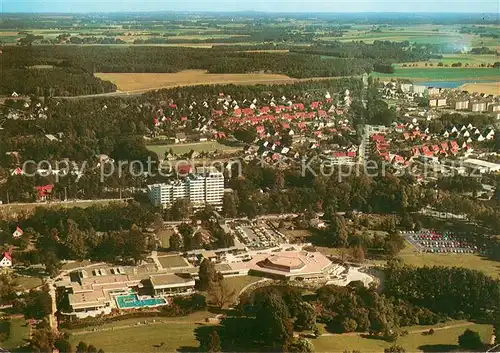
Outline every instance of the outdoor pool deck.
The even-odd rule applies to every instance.
[[[135,294],[126,295],[118,296],[115,298],[117,305],[120,309],[130,309],[135,308],[152,307],[161,306],[167,304],[167,300],[162,298],[153,298],[141,299]]]

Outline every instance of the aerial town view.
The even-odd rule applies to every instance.
[[[491,0],[309,1],[284,0],[224,1],[0,0],[0,352],[118,353],[183,352],[325,352],[353,353],[456,352],[500,352],[500,2]]]

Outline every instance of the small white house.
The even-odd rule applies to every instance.
[[[14,234],[12,234],[14,238],[18,238],[22,236],[24,234],[23,230],[19,227],[16,227],[16,230],[12,233]]]
[[[0,261],[0,268],[8,268],[12,267],[12,258],[10,253],[8,252],[4,252]]]

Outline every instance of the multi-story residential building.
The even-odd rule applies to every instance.
[[[429,96],[434,96],[439,95],[441,90],[439,89],[441,88],[434,87],[430,87],[429,86],[428,91]]]
[[[469,101],[467,100],[456,100],[451,103],[452,108],[453,108],[456,110],[465,110],[469,109]]]
[[[441,107],[446,106],[447,102],[446,98],[436,98],[434,99],[430,99],[429,101],[429,105],[432,107]]]
[[[470,108],[472,112],[483,112],[487,110],[487,103],[485,102],[471,102]]]
[[[427,87],[426,86],[418,85],[413,85],[412,90],[413,93],[422,94],[423,94],[427,91]]]
[[[224,177],[222,173],[213,168],[197,168],[195,173],[190,174],[183,180],[176,180],[168,183],[148,185],[148,191],[149,197],[152,203],[158,207],[167,207],[171,205],[178,199],[186,199],[190,201],[195,208],[201,208],[208,204],[213,206],[217,209],[221,209],[224,192]]]
[[[491,103],[489,104],[488,105],[488,110],[491,112],[500,112],[500,104],[498,103]]]

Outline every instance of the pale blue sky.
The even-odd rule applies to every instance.
[[[349,1],[341,0],[214,0],[0,0],[0,11],[5,12],[96,12],[137,11],[250,11],[283,12],[455,12],[500,13],[500,0],[353,0]]]

